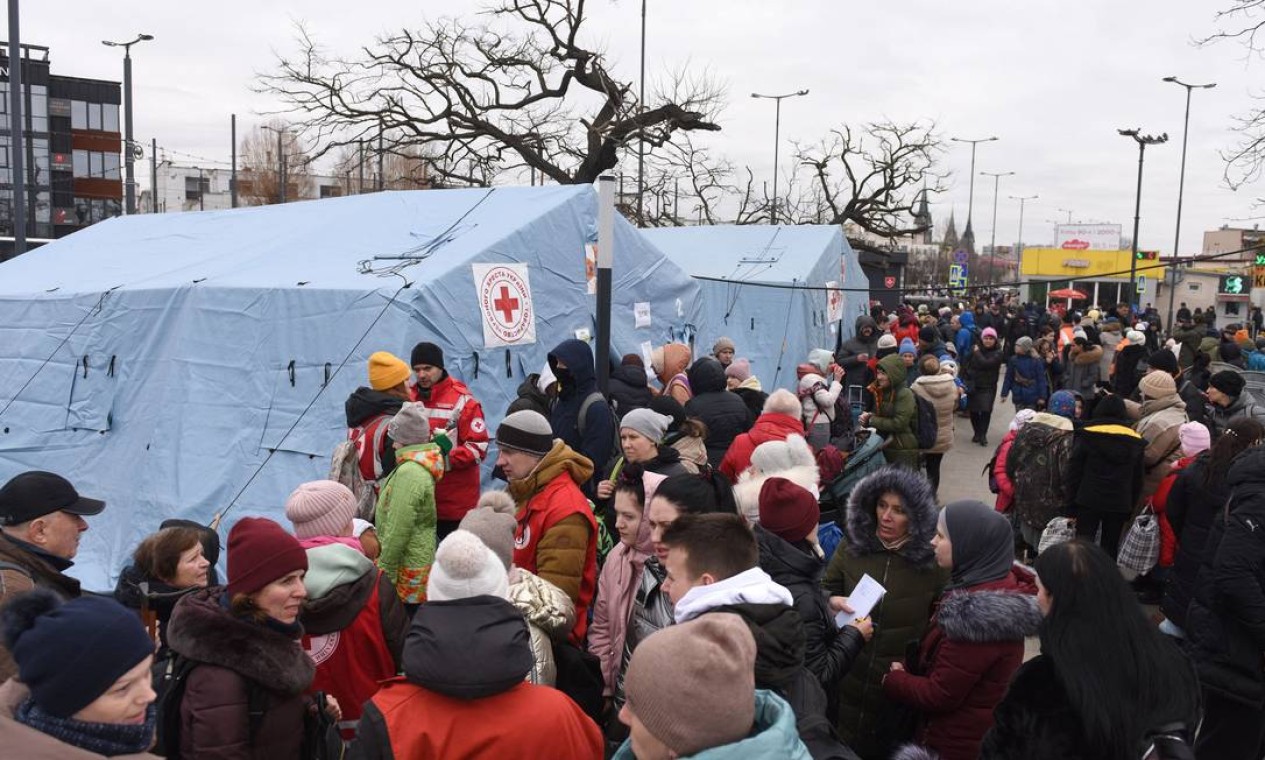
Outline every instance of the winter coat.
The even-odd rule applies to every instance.
[[[1149,353],[1145,345],[1129,344],[1116,353],[1114,364],[1114,373],[1111,378],[1113,390],[1116,394],[1127,398],[1132,397],[1142,376],[1139,372],[1139,365],[1148,358]]]
[[[1172,463],[1168,473],[1148,500],[1153,509],[1159,523],[1161,544],[1158,565],[1162,568],[1171,568],[1174,563],[1178,547],[1178,537],[1171,524],[1168,513],[1168,500],[1178,475],[1195,460],[1195,457],[1183,457]]]
[[[336,698],[342,710],[341,726],[346,739],[353,739],[363,704],[376,693],[380,682],[398,675],[409,618],[388,577],[360,552],[343,544],[329,543],[306,548],[309,566],[303,581],[308,592],[299,620],[304,628],[303,647],[317,667],[311,690],[324,692]]]
[[[1004,401],[1010,395],[1015,406],[1035,407],[1038,402],[1048,399],[1050,393],[1044,361],[1031,353],[1014,355],[1008,362],[1000,395]]]
[[[741,399],[746,406],[752,419],[758,418],[763,412],[763,408],[769,394],[763,391],[760,381],[754,377],[749,377],[730,391]]]
[[[1144,474],[1143,456],[1146,443],[1136,432],[1121,422],[1112,420],[1093,420],[1076,432],[1068,465],[1067,477],[1072,489],[1069,507],[1089,508],[1099,512],[1130,514],[1141,497]]]
[[[609,378],[608,396],[617,417],[621,418],[631,410],[649,407],[653,394],[649,387],[645,370],[641,367],[633,365],[621,365],[612,371]]]
[[[1110,377],[1122,342],[1125,343],[1125,348],[1129,345],[1122,332],[1120,322],[1107,322],[1102,328],[1099,334],[1099,341],[1105,351],[1100,361],[1100,375],[1104,377]]]
[[[708,432],[705,442],[709,464],[713,467],[719,466],[729,446],[738,435],[750,429],[753,420],[743,400],[727,390],[724,368],[715,359],[705,358],[694,363],[689,372],[690,384],[695,395],[685,406],[686,416],[700,419],[706,425]]]
[[[935,443],[927,452],[943,454],[952,448],[954,439],[954,423],[955,413],[958,403],[958,387],[952,375],[944,374],[938,374],[927,376],[920,376],[914,382],[912,388],[913,393],[930,401],[935,408],[937,420],[937,434]]]
[[[5,756],[25,760],[100,760],[106,756],[82,749],[14,720],[17,709],[30,697],[29,689],[15,679],[11,679],[0,685],[0,747],[4,748]],[[113,760],[135,760],[152,759],[158,756],[147,753],[130,753],[123,755],[112,755]]]
[[[481,405],[467,386],[445,372],[441,380],[429,389],[414,388],[416,400],[423,405],[423,413],[427,418],[433,433],[445,432],[452,446],[445,458],[445,475],[435,486],[435,500],[438,520],[458,523],[477,502],[480,491],[480,467],[488,452],[489,434]]]
[[[1194,361],[1195,355],[1206,333],[1206,329],[1200,324],[1195,324],[1187,328],[1179,328],[1173,331],[1172,336],[1180,346],[1180,351],[1178,357],[1179,366],[1183,369],[1190,367]]]
[[[561,342],[548,356],[550,367],[557,374],[557,362],[562,361],[566,366],[572,381],[561,384],[558,398],[551,411],[550,421],[554,436],[561,439],[574,451],[588,459],[601,472],[617,453],[612,445],[616,437],[616,421],[609,405],[605,403],[592,403],[586,411],[583,435],[579,428],[579,412],[585,400],[598,390],[592,352],[587,343],[574,339]],[[591,494],[596,484],[587,482],[579,484],[586,494]]]
[[[593,469],[592,463],[556,439],[553,448],[526,477],[508,482],[508,491],[517,504],[514,561],[515,565],[539,576],[567,593],[576,607],[576,620],[571,632],[571,641],[577,644],[584,640],[588,613],[596,588],[597,576],[596,550],[598,529],[591,505],[580,489],[580,484],[590,481]]]
[[[1251,392],[1245,389],[1238,397],[1234,398],[1230,405],[1224,407],[1210,403],[1207,407],[1206,423],[1210,430],[1214,441],[1227,430],[1232,422],[1240,418],[1250,417],[1265,426],[1265,407],[1256,403],[1252,396]]]
[[[1078,393],[1084,398],[1088,399],[1093,397],[1096,385],[1101,378],[1099,364],[1103,351],[1102,347],[1097,345],[1088,345],[1083,348],[1073,344],[1067,353],[1063,383],[1063,388]]]
[[[813,425],[826,424],[833,422],[835,415],[835,403],[842,392],[843,385],[832,378],[828,381],[824,376],[809,372],[798,381],[797,394],[801,403],[801,417],[803,426],[806,431]]]
[[[549,397],[539,388],[540,374],[532,373],[520,384],[516,391],[517,397],[509,406],[506,411],[506,416],[518,411],[529,410],[538,412],[547,419],[549,418],[551,402]]]
[[[998,346],[988,349],[979,344],[972,352],[965,361],[963,373],[967,387],[969,411],[979,413],[991,413],[997,393],[999,371],[1003,358],[1002,349]]]
[[[1010,478],[1006,470],[1006,463],[1018,431],[1009,429],[996,450],[992,464],[992,475],[997,484],[998,490],[994,508],[999,512],[1009,512],[1014,502],[1014,483]]]
[[[761,444],[772,441],[783,441],[792,434],[803,435],[804,429],[801,420],[778,413],[766,413],[759,416],[750,430],[735,437],[717,469],[728,478],[731,483],[736,483],[740,475],[750,467],[752,452]]]
[[[180,707],[180,752],[182,757],[208,759],[298,760],[301,753],[304,716],[311,702],[304,694],[313,683],[316,667],[299,642],[274,629],[232,615],[220,598],[227,593],[225,587],[214,587],[189,593],[176,605],[169,628],[169,642],[173,651],[201,664],[189,673]],[[266,711],[250,741],[248,716],[250,688],[260,690],[268,696]]]
[[[649,519],[644,514],[638,524],[635,547],[620,541],[608,555],[602,568],[593,608],[593,621],[588,630],[588,649],[600,662],[604,684],[603,695],[612,698],[616,692],[617,681],[622,669],[624,650],[635,600],[642,585],[642,576],[647,561],[654,553]]]
[[[993,724],[993,712],[1005,694],[1013,675],[1023,662],[1025,637],[1036,635],[1042,617],[1035,600],[1033,580],[1022,582],[1013,574],[1003,579],[945,592],[938,603],[930,625],[920,642],[916,662],[906,662],[906,670],[890,672],[883,681],[883,691],[891,699],[917,709],[923,715],[915,741],[939,753],[943,760],[976,760],[982,740]]]
[[[733,489],[734,499],[740,514],[751,524],[759,523],[759,498],[761,490],[768,479],[774,477],[787,479],[814,494],[820,494],[820,470],[815,461],[810,464],[805,454],[804,461],[787,469],[767,473],[749,469],[740,476]]]
[[[413,758],[459,757],[469,760],[499,760],[510,757],[593,760],[602,756],[603,739],[598,728],[569,697],[560,691],[524,681],[532,667],[529,632],[522,615],[509,602],[489,595],[427,604],[419,608],[412,625],[404,655],[404,676],[388,681],[365,707],[359,737],[348,755],[354,760],[409,760]]]
[[[837,725],[841,739],[863,757],[877,756],[891,747],[885,747],[877,732],[882,716],[890,709],[887,697],[882,692],[881,682],[891,663],[903,659],[908,643],[920,640],[929,623],[933,603],[949,578],[947,573],[936,566],[930,540],[935,535],[938,512],[928,481],[920,474],[889,465],[862,479],[853,489],[845,509],[843,537],[828,565],[822,584],[830,595],[849,596],[866,573],[888,591],[870,614],[875,628],[873,637],[841,682],[837,694],[840,707]],[[897,550],[886,550],[877,537],[876,503],[881,494],[892,490],[901,494],[909,520],[909,539]]]
[[[1258,446],[1241,453],[1231,464],[1227,479],[1230,496],[1228,503],[1214,515],[1187,616],[1185,631],[1191,643],[1201,685],[1231,699],[1245,703],[1259,711],[1265,704],[1265,588],[1265,447]]]
[[[670,396],[684,406],[694,396],[687,374],[691,358],[691,352],[687,346],[677,343],[669,343],[662,348],[662,365],[656,368],[658,380],[662,386],[662,395]]]
[[[400,599],[407,604],[417,604],[425,601],[426,585],[436,548],[437,513],[435,499],[435,485],[444,475],[443,453],[435,443],[426,443],[396,449],[396,466],[381,488],[376,509],[376,528],[381,549],[377,562],[393,584]]]
[[[975,315],[971,312],[965,310],[959,317],[960,328],[954,338],[955,347],[960,361],[965,361],[965,357],[969,356],[973,347],[977,342],[981,330],[976,325]]]
[[[634,650],[645,639],[656,632],[674,624],[674,608],[663,587],[666,577],[666,571],[655,555],[650,555],[645,561],[639,582],[633,589],[633,595],[622,650],[619,654],[613,697],[614,707],[621,707],[624,701],[624,676]],[[591,647],[590,651],[600,657]]]
[[[150,577],[135,565],[129,565],[121,571],[113,596],[117,602],[140,613],[146,608],[156,619],[160,645],[157,654],[160,659],[167,652],[166,631],[174,607],[181,598],[195,588],[178,588],[156,579]]]
[[[817,554],[810,554],[756,525],[754,531],[758,542],[760,567],[772,577],[774,581],[791,592],[795,611],[799,614],[805,633],[805,666],[820,682],[824,689],[834,689],[839,679],[851,668],[866,643],[859,630],[852,626],[837,627],[820,580],[826,565]]]
[[[575,622],[575,606],[565,592],[552,584],[521,568],[512,568],[509,589],[509,600],[520,612],[528,624],[533,660],[533,666],[527,680],[535,685],[554,686],[556,682],[557,670],[553,649],[554,641],[565,641]]]
[[[1179,427],[1188,421],[1184,403],[1176,393],[1168,397],[1145,400],[1142,405],[1141,418],[1134,428],[1146,442],[1144,454],[1144,476],[1141,498],[1145,499],[1154,493],[1174,462],[1182,456],[1179,435]]]
[[[795,714],[785,700],[772,691],[757,688],[755,692],[755,716],[751,734],[745,738],[731,744],[710,748],[689,756],[681,756],[680,760],[772,760],[810,760],[812,756],[797,734]],[[613,760],[636,760],[630,738],[623,743],[613,756]]]
[[[1168,495],[1165,512],[1177,539],[1177,550],[1171,570],[1167,576],[1161,609],[1165,616],[1180,628],[1185,629],[1188,610],[1194,596],[1195,586],[1213,522],[1221,515],[1230,495],[1225,477],[1207,482],[1206,475],[1211,453],[1203,452],[1189,465],[1178,474]]]
[[[914,469],[918,468],[917,417],[916,402],[912,391],[905,387],[906,369],[903,361],[899,355],[893,354],[879,360],[878,366],[887,374],[892,388],[885,390],[879,389],[877,381],[868,388],[876,400],[868,424],[879,432],[887,442],[884,452],[888,461]]]
[[[874,358],[880,333],[876,321],[868,315],[862,314],[855,319],[853,336],[843,342],[835,357],[836,361],[845,371],[843,382],[844,388],[863,387],[867,384],[864,380],[868,360]],[[866,327],[870,328],[870,334],[868,338],[862,336],[861,330]],[[857,360],[860,355],[866,355],[867,361]]]
[[[70,561],[47,553],[34,546],[0,533],[0,563],[13,566],[0,568],[0,608],[14,596],[37,587],[51,589],[68,600],[80,596],[80,584],[78,580],[63,573],[74,564]],[[0,683],[17,675],[17,668],[0,636]]]
[[[344,409],[349,436],[356,432],[364,436],[363,429],[368,428],[368,434],[364,439],[369,446],[377,447],[369,461],[376,463],[375,472],[369,473],[366,463],[362,463],[361,476],[376,488],[380,481],[388,475],[395,465],[394,450],[390,436],[383,430],[380,438],[376,433],[377,425],[385,425],[400,409],[405,399],[362,386],[352,393],[345,402]]]
[[[1046,413],[1040,413],[1019,430],[1006,458],[1006,473],[1014,487],[1013,505],[1018,517],[1033,530],[1043,530],[1051,519],[1064,514],[1073,493],[1069,472],[1071,454],[1074,438],[1072,423],[1064,418]]]

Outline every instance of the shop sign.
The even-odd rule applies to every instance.
[[[1063,266],[1069,268],[1088,268],[1092,265],[1090,261],[1085,259],[1065,259],[1062,263]]]

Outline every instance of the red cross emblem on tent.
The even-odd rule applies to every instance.
[[[486,347],[531,343],[535,341],[534,311],[526,267],[518,264],[508,265],[474,265],[475,278],[482,315],[485,343]]]

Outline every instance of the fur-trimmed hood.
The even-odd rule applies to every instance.
[[[275,692],[288,696],[300,694],[310,686],[315,674],[315,665],[298,641],[270,628],[234,616],[220,603],[220,597],[226,593],[223,586],[195,591],[185,596],[175,607],[168,628],[168,643],[172,650],[191,659],[228,669]]]
[[[759,496],[765,482],[772,477],[784,478],[793,482],[814,494],[819,494],[820,471],[816,466],[803,465],[772,473],[756,475],[751,468],[743,472],[733,490],[734,498],[740,513],[753,525],[759,522]]]
[[[972,643],[1018,641],[1036,634],[1042,618],[1034,596],[1017,591],[964,589],[947,594],[940,604],[937,616],[938,624],[948,639]]]
[[[903,467],[888,465],[859,481],[848,498],[843,539],[849,552],[858,557],[886,551],[876,535],[877,523],[875,510],[878,498],[883,492],[892,491],[901,494],[910,517],[910,538],[897,553],[915,566],[926,567],[934,563],[934,550],[929,543],[935,534],[938,515],[935,499],[929,482],[922,475]]]

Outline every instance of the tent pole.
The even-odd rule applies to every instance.
[[[598,243],[596,259],[597,338],[595,354],[598,388],[604,395],[608,389],[610,370],[611,324],[612,269],[614,246],[615,180],[612,175],[603,175],[599,178]]]

